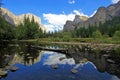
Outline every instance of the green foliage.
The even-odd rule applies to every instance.
[[[104,40],[105,38],[109,38],[109,35],[108,34],[104,34],[103,36]]]
[[[118,55],[120,55],[120,48],[116,47],[115,49],[115,53]]]
[[[81,27],[78,29],[77,29],[75,33],[76,37],[85,38],[92,37],[92,33],[98,28],[94,26],[89,26],[88,28],[82,27]]]
[[[104,34],[108,34],[110,38],[111,37],[112,37],[115,32],[115,31],[120,30],[120,16],[116,17],[115,17],[111,20],[107,21],[103,24],[100,24],[99,27],[100,32],[104,35]]]
[[[7,22],[0,16],[0,40],[9,40],[14,38],[14,27]]]
[[[38,38],[43,36],[43,32],[40,28],[39,30],[39,26],[34,20],[34,19],[33,17],[31,21],[28,17],[25,17],[24,20],[24,22],[19,25],[18,26],[16,29],[16,38],[19,39],[33,39]]]
[[[93,32],[92,36],[94,39],[98,39],[102,38],[102,35],[100,31],[99,30],[95,30],[97,31]]]
[[[80,28],[75,30],[74,33],[75,37],[80,38],[78,37],[83,38],[90,38],[94,36],[92,36],[93,32],[96,32],[94,31],[99,30],[105,39],[105,37],[112,37],[115,32],[115,31],[120,30],[120,17],[118,16],[119,17],[114,17],[112,20],[106,21],[103,25],[100,21],[99,26],[95,25],[96,26],[82,27],[80,25]]]
[[[113,36],[113,40],[120,40],[120,31],[116,31]]]

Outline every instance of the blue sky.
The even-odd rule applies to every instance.
[[[47,28],[47,31],[52,30],[50,31],[55,30],[59,30],[57,29],[61,30],[62,29],[64,24],[65,24],[66,20],[73,20],[75,15],[77,14],[83,16],[84,16],[84,15],[89,17],[94,14],[97,9],[102,6],[106,6],[105,7],[111,4],[118,2],[120,0],[3,0],[4,5],[2,6],[5,8],[6,8],[12,12],[16,15],[19,15],[27,13],[32,13],[40,17],[43,25]]]

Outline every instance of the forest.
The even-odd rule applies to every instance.
[[[21,25],[15,26],[14,26],[5,21],[1,16],[0,19],[0,40],[13,40],[11,39],[21,40],[38,39],[40,40],[42,38],[47,38],[48,40],[52,38],[53,39],[56,41],[69,41],[70,39],[77,38],[91,38],[95,39],[96,38],[98,39],[111,38],[115,40],[120,40],[120,17],[115,17],[111,20],[107,21],[103,24],[99,23],[99,26],[89,26],[88,28],[82,27],[80,27],[80,28],[73,31],[67,32],[60,31],[56,32],[46,32],[41,30],[43,29],[39,28],[39,24],[37,24],[34,20],[34,19],[33,17],[31,21],[29,18],[25,17],[23,23],[19,24]]]

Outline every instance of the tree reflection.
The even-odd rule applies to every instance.
[[[8,42],[0,42],[0,67],[2,68],[8,65],[13,58],[14,56],[14,50],[12,50],[12,48],[8,46]]]
[[[6,42],[2,42],[0,45],[0,67],[3,68],[9,65],[12,65],[16,63],[23,63],[25,65],[30,65],[34,64],[39,61],[40,61],[41,55],[40,56],[40,51],[31,47],[31,44],[26,43],[28,44],[21,44],[23,43],[19,44],[14,43],[16,44],[10,44]]]
[[[39,61],[40,61],[40,51],[36,49],[31,47],[33,45],[29,44],[23,44],[25,45],[21,44],[18,48],[18,52],[19,50],[18,54],[21,58],[22,59],[24,60],[22,61],[24,64],[25,65],[31,65]]]

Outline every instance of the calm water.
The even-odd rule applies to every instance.
[[[61,53],[54,52],[50,51],[45,51],[39,50],[32,48],[25,44],[17,44],[13,46],[12,44],[8,46],[4,46],[0,48],[0,66],[4,66],[9,63],[11,65],[13,65],[19,67],[19,69],[18,70],[14,72],[8,71],[9,72],[7,76],[1,79],[0,80],[120,80],[116,75],[108,73],[108,71],[107,70],[102,71],[98,70],[102,68],[98,68],[94,63],[94,62],[88,60],[81,63],[76,63],[76,61],[74,57],[69,57]],[[71,73],[71,69],[75,69],[78,70],[78,73],[74,74]],[[56,64],[58,65],[58,69],[54,69],[53,70],[52,65]],[[83,60],[83,58],[80,57],[79,60]],[[5,60],[6,55],[9,56]],[[106,64],[104,60],[103,62],[104,62],[103,67],[105,63]],[[99,63],[99,65],[102,65],[102,63]],[[84,57],[85,61],[86,59]],[[57,46],[56,48],[58,48]],[[101,59],[103,60],[105,59]]]

